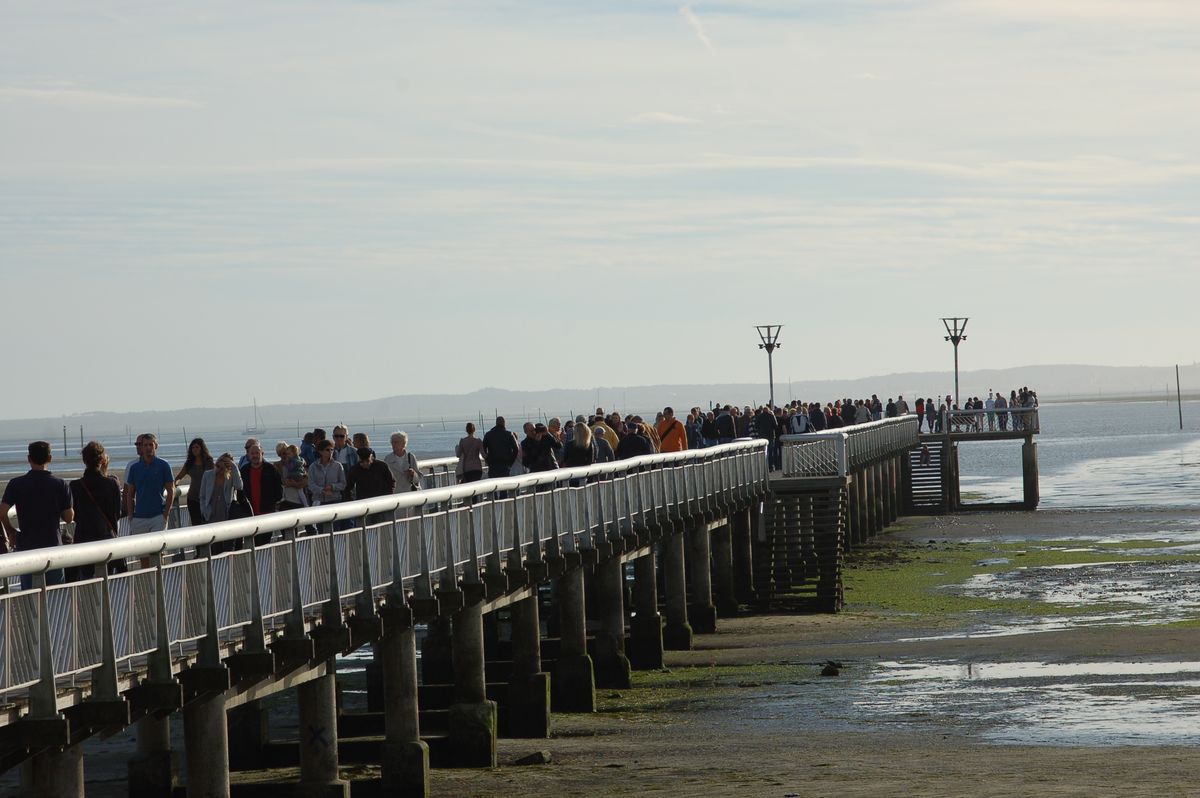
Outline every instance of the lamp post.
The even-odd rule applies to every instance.
[[[954,348],[955,401],[955,405],[961,405],[959,395],[959,373],[958,350],[959,344],[966,340],[965,329],[968,319],[967,317],[952,317],[950,318],[942,318],[947,334],[945,340],[952,343]]]
[[[770,405],[774,410],[773,375],[773,351],[781,346],[778,342],[778,338],[782,325],[761,325],[756,327],[762,341],[759,345],[759,349],[765,349],[768,355]]]

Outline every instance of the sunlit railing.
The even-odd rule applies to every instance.
[[[1030,408],[1008,408],[996,410],[946,410],[934,430],[940,432],[948,431],[952,434],[973,434],[1003,432],[1013,432],[1025,434],[1037,434],[1041,431],[1037,406]]]
[[[919,445],[918,424],[916,415],[906,415],[822,432],[781,436],[783,475],[789,477],[845,476],[857,468],[886,456],[909,450]]]
[[[753,498],[766,487],[765,440],[743,440],[703,450],[645,456],[619,462],[498,479],[263,515],[250,518],[0,556],[0,582],[34,574],[35,588],[0,594],[0,701],[28,700],[33,714],[54,712],[60,702],[76,700],[60,689],[91,682],[94,693],[114,692],[117,674],[144,669],[150,659],[168,663],[237,641],[251,651],[273,635],[303,636],[306,620],[352,607],[368,612],[389,588],[429,599],[435,587],[481,582],[481,572],[498,571],[513,560],[594,549],[601,538],[616,539],[664,514],[695,515]],[[45,571],[94,565],[97,577],[46,588]],[[148,557],[153,567],[108,576],[106,562]],[[453,480],[453,457],[429,466],[433,482]],[[235,550],[209,555],[216,543],[235,543]],[[98,674],[106,689],[95,686]]]

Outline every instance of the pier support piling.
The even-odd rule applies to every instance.
[[[385,794],[413,796],[417,798],[427,798],[430,791],[430,771],[428,745],[420,739],[416,643],[411,610],[405,606],[383,608],[380,613],[383,623],[383,637],[376,651],[382,675],[385,733],[381,759],[381,774]]]
[[[749,605],[754,599],[753,566],[753,530],[755,526],[751,517],[751,509],[747,509],[735,512],[731,518],[732,523],[734,583],[734,591],[737,602],[741,605]]]
[[[454,703],[450,706],[448,719],[450,739],[454,764],[460,767],[496,767],[497,706],[495,702],[487,700],[486,691],[482,603],[472,602],[453,614],[453,655],[455,667]]]
[[[170,714],[160,715],[151,714],[140,719],[136,725],[136,752],[128,764],[127,776],[130,798],[171,798],[177,785],[178,773],[178,755],[171,750],[170,729]]]
[[[658,610],[656,555],[652,552],[634,560],[634,581],[633,594],[634,614],[631,620],[631,631],[629,649],[629,658],[632,668],[640,670],[662,669],[663,665],[663,636],[662,617]]]
[[[597,599],[596,613],[599,624],[595,637],[595,652],[594,669],[596,686],[611,689],[627,689],[631,687],[630,663],[625,652],[624,567],[619,556],[613,556],[597,564],[595,575],[595,595]]]
[[[1037,451],[1037,445],[1030,436],[1022,446],[1023,503],[1026,510],[1035,510],[1040,501],[1040,496]]]
[[[506,736],[518,738],[548,738],[551,726],[550,675],[542,671],[539,597],[535,594],[512,605],[512,666],[506,710]]]
[[[686,532],[688,548],[686,562],[690,600],[687,613],[689,622],[694,633],[709,634],[716,632],[717,613],[712,598],[711,563],[711,544],[710,533],[705,523],[701,521]]]
[[[77,744],[58,750],[44,751],[21,764],[21,779],[20,798],[83,798],[85,794],[84,787],[84,773],[82,745]]]
[[[184,706],[183,715],[188,798],[228,798],[230,794],[230,773],[228,729],[224,693],[205,695]]]
[[[584,576],[581,568],[574,568],[564,573],[558,580],[560,651],[551,682],[553,709],[559,712],[595,712],[595,683],[592,659],[587,653],[586,640],[586,610],[584,594]]]
[[[297,689],[299,712],[300,783],[295,794],[303,798],[349,798],[349,783],[339,779],[336,695],[336,683],[333,661],[329,660],[325,675],[300,685]]]
[[[668,650],[688,650],[692,648],[693,631],[688,621],[685,552],[685,541],[686,531],[679,531],[666,536],[662,541],[666,618],[666,622],[663,632],[664,647]]]
[[[712,571],[711,576],[712,592],[717,614],[722,617],[733,617],[738,611],[738,603],[734,588],[732,526],[728,520],[722,525],[711,532]]]

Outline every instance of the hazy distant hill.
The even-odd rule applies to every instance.
[[[258,408],[267,429],[330,427],[337,420],[360,424],[364,422],[407,422],[475,419],[482,415],[488,423],[497,411],[514,419],[588,412],[598,406],[625,411],[653,411],[667,404],[680,408],[730,402],[743,405],[765,402],[769,394],[765,382],[753,384],[701,384],[518,391],[490,388],[459,395],[407,395],[338,403],[271,405]],[[1036,389],[1043,400],[1174,396],[1175,376],[1174,367],[1112,367],[1077,365],[1052,365],[961,372],[961,394],[986,396],[988,389],[1006,392],[1024,386]],[[239,428],[251,421],[252,410],[245,406],[74,414],[60,417],[0,421],[0,435],[57,438],[65,424],[73,437],[83,424],[87,436],[122,433],[126,429]],[[776,383],[776,401],[781,403],[794,399],[826,401],[845,396],[859,398],[876,393],[885,400],[890,397],[943,396],[954,391],[952,371],[879,375],[853,380],[797,381]],[[1181,381],[1185,394],[1200,392],[1200,365],[1181,367]]]

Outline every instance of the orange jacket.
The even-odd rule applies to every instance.
[[[675,452],[689,449],[685,424],[677,418],[663,419],[656,427],[661,443],[659,452]]]

